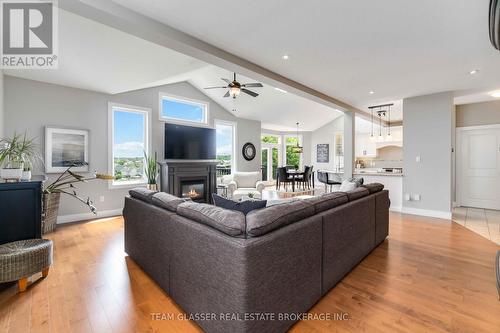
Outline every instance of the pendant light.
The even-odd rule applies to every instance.
[[[371,112],[371,133],[370,140],[373,141],[375,140],[374,133],[374,125],[373,121],[374,123],[373,114],[373,108],[370,108]]]
[[[382,116],[383,114],[382,107],[379,107],[378,115],[379,119],[379,135],[377,141],[381,142],[385,140],[384,139],[382,135]]]
[[[391,129],[391,105],[389,105],[388,108],[388,126],[387,141],[391,141],[392,140]]]
[[[297,137],[297,142],[296,146],[292,148],[293,152],[298,154],[302,154],[303,152],[303,147],[299,145],[299,122],[296,123],[297,129],[297,134],[296,139]]]

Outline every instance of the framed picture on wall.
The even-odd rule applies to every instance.
[[[317,144],[317,163],[329,163],[329,144]]]
[[[72,170],[78,172],[89,172],[89,131],[81,129],[74,129],[51,127],[47,126],[45,129],[45,173],[60,173],[76,162],[86,162],[87,165],[73,168]]]

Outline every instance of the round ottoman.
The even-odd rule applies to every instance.
[[[27,278],[36,273],[41,272],[43,277],[48,276],[49,268],[52,263],[53,244],[51,240],[45,239],[30,239],[12,242],[0,245],[0,283],[18,281],[18,287],[20,292],[25,291],[27,286]]]

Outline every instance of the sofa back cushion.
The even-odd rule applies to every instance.
[[[237,183],[238,188],[254,188],[256,187],[256,183],[261,180],[261,174],[260,170],[255,172],[235,172],[233,176],[233,180]]]
[[[342,192],[332,192],[334,193],[329,193],[318,196],[308,199],[303,201],[313,206],[316,214],[336,207],[346,203],[349,201],[347,193]]]
[[[134,188],[129,191],[130,196],[134,198],[148,203],[152,203],[152,199],[153,195],[157,193],[156,191],[153,191],[146,188]]]
[[[349,202],[360,199],[361,198],[369,195],[370,193],[368,189],[364,187],[358,187],[353,190],[346,192],[347,196],[348,196]]]
[[[207,204],[203,204],[192,202],[185,202],[177,205],[177,214],[214,228],[228,235],[235,237],[245,237],[245,215],[238,211],[234,211],[225,209]]]
[[[152,201],[153,205],[166,209],[173,212],[176,212],[179,204],[189,201],[191,201],[191,199],[187,198],[180,198],[170,194],[163,192],[158,192],[152,196]]]
[[[306,218],[315,214],[314,206],[303,201],[297,201],[293,202],[280,204],[257,210],[251,211],[246,217],[246,234],[251,237],[260,236],[265,234],[271,231]]]
[[[370,194],[376,193],[381,191],[384,189],[384,185],[379,183],[369,183],[371,184],[366,184],[361,186],[364,187],[368,189]]]

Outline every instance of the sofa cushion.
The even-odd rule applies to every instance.
[[[212,196],[215,206],[227,209],[241,212],[246,215],[251,211],[257,209],[265,208],[267,204],[267,200],[247,200],[239,202],[228,199],[218,195],[214,193]]]
[[[255,172],[235,172],[233,176],[233,180],[237,183],[238,188],[255,188],[258,181],[261,180],[261,174],[260,170]]]
[[[348,197],[350,202],[369,195],[370,193],[368,189],[364,187],[359,187],[355,189],[347,192],[346,193]]]
[[[177,210],[177,214],[212,227],[228,235],[236,237],[243,237],[245,233],[245,215],[241,212],[229,210],[207,204],[203,204],[192,202],[185,202],[178,205]]]
[[[342,192],[332,192],[334,193],[329,193],[318,196],[303,201],[314,206],[316,214],[336,207],[348,202],[349,201],[347,193]]]
[[[166,209],[173,212],[176,212],[177,210],[178,205],[184,202],[191,201],[191,199],[189,198],[180,198],[170,194],[163,192],[158,192],[152,196],[152,201],[153,205]]]
[[[259,236],[267,233],[271,231],[314,215],[315,211],[313,206],[303,201],[297,201],[288,203],[274,205],[266,208],[252,211],[246,216],[246,230],[247,236]]]
[[[369,183],[371,184],[366,184],[362,186],[368,189],[370,194],[376,193],[381,191],[384,189],[384,185],[379,183]]]
[[[129,191],[130,196],[132,197],[148,203],[152,203],[152,199],[153,195],[157,193],[156,191],[153,191],[146,188],[134,188]]]

